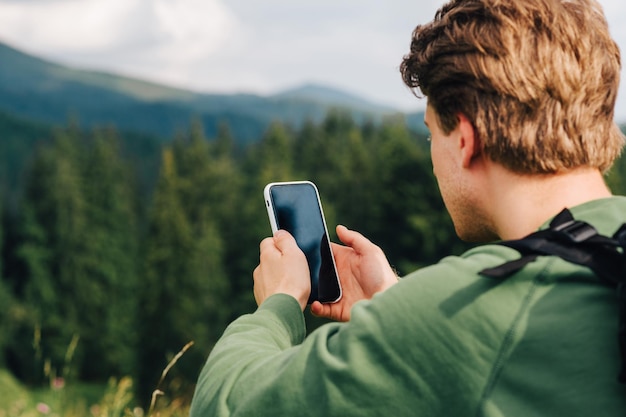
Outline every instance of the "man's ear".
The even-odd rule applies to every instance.
[[[476,136],[474,126],[464,114],[460,113],[458,115],[459,124],[458,124],[457,128],[460,134],[460,143],[461,159],[463,168],[469,168],[474,158],[479,155],[481,149],[478,137]]]

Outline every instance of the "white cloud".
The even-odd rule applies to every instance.
[[[0,39],[25,50],[44,57],[83,67],[118,71],[163,81],[184,84],[190,80],[175,75],[177,71],[184,73],[185,69],[194,65],[205,57],[218,51],[227,42],[229,34],[237,24],[236,19],[218,0],[57,0],[20,2],[12,1],[0,1]]]
[[[228,34],[236,24],[235,19],[225,7],[217,1],[193,0],[144,0],[145,3],[150,4],[154,11],[160,31],[165,35],[164,44],[165,52],[175,54],[180,59],[189,60],[200,59],[207,54],[213,52],[223,46],[228,38]]]
[[[227,77],[198,77],[196,83],[204,90],[212,91],[245,90],[257,92],[275,91],[309,81],[320,82],[348,90],[375,101],[413,108],[421,105],[402,84],[398,69],[402,56],[408,52],[411,33],[417,23],[426,21],[432,17],[438,2],[418,2],[411,0],[394,0],[383,2],[376,0],[349,0],[335,1],[327,0],[291,2],[283,0],[236,0],[227,4],[246,30],[238,30],[238,43],[212,57],[221,68],[211,67],[209,72],[227,74]]]
[[[57,0],[53,1],[0,1],[0,36],[7,40],[39,47],[48,47],[68,51],[96,50],[104,48],[121,47],[128,42],[132,43],[134,37],[150,35],[160,42],[167,44],[187,45],[194,49],[199,44],[212,47],[218,46],[223,34],[233,23],[233,18],[225,7],[217,0]]]
[[[122,24],[125,16],[137,1],[133,0],[110,0],[105,3],[94,0],[66,0],[51,2],[18,2],[0,3],[0,37],[16,44],[41,50],[49,48],[70,51],[78,51],[88,49],[98,49],[125,41],[115,29]]]

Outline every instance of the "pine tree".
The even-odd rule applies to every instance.
[[[138,241],[137,221],[133,175],[120,156],[118,141],[115,130],[95,131],[95,138],[83,168],[84,197],[86,202],[87,234],[85,238],[85,278],[80,283],[83,293],[90,295],[83,300],[81,324],[83,343],[87,345],[88,356],[101,358],[98,362],[85,365],[85,377],[102,379],[114,375],[126,375],[134,373],[136,337],[136,314],[137,306],[136,293],[138,282]]]
[[[43,357],[51,361],[53,368],[60,370],[64,365],[66,350],[73,337],[81,331],[82,300],[89,295],[80,292],[77,284],[86,278],[82,255],[85,250],[84,240],[86,233],[85,203],[82,193],[82,181],[79,168],[82,156],[77,130],[69,129],[57,132],[54,147],[41,149],[34,161],[21,210],[21,243],[17,250],[17,258],[23,265],[24,275],[24,303],[28,308],[30,320],[24,324],[33,327],[21,330],[21,335],[32,335],[33,328],[41,328],[41,350]],[[27,369],[32,366],[32,339],[16,341],[14,351],[20,359],[22,368]],[[27,370],[25,374],[36,376],[37,370]]]
[[[438,191],[429,156],[417,138],[413,136],[402,119],[392,119],[384,121],[374,145],[378,151],[376,164],[379,168],[376,187],[380,203],[378,215],[373,221],[376,228],[375,235],[379,243],[386,251],[390,260],[402,273],[406,273],[422,265],[436,262],[457,245],[458,241]]]
[[[247,247],[255,247],[258,243],[259,235],[255,226],[259,220],[250,199],[259,198],[251,189],[249,182],[244,177],[241,162],[236,156],[237,149],[228,125],[223,123],[219,125],[216,139],[209,144],[209,160],[206,166],[206,194],[204,204],[208,207],[222,242],[222,261],[224,272],[228,282],[229,302],[225,309],[225,324],[237,316],[250,310],[255,305],[249,289],[250,275],[258,260],[256,253],[242,250]],[[256,189],[256,176],[253,176],[255,183],[252,189]]]
[[[145,276],[142,281],[140,311],[142,325],[140,347],[141,355],[140,394],[144,399],[154,389],[161,369],[182,346],[193,340],[197,346],[185,356],[174,372],[184,374],[186,381],[192,381],[212,345],[223,331],[228,313],[228,286],[222,263],[222,242],[210,210],[204,201],[207,174],[203,166],[207,161],[205,144],[197,136],[187,147],[181,144],[177,150],[166,149],[163,154],[163,164],[152,207],[145,257]],[[181,160],[187,162],[179,172],[178,164]]]
[[[229,283],[224,266],[224,245],[223,233],[228,233],[233,211],[237,209],[238,189],[238,177],[230,154],[228,133],[222,130],[223,137],[220,142],[210,143],[204,135],[204,129],[198,121],[192,124],[188,138],[177,141],[174,164],[176,175],[176,189],[192,234],[192,249],[187,258],[188,275],[184,280],[190,287],[189,296],[194,295],[196,303],[188,303],[188,314],[180,314],[183,321],[187,322],[187,317],[197,317],[193,332],[188,324],[179,328],[189,328],[188,334],[196,341],[197,350],[206,349],[215,342],[225,327],[232,307],[225,301],[230,293]]]
[[[140,300],[139,322],[143,325],[139,328],[140,338],[138,354],[139,370],[139,389],[141,398],[146,399],[156,387],[159,371],[166,363],[168,350],[175,351],[175,347],[170,346],[173,342],[177,344],[181,342],[178,338],[172,342],[173,320],[172,311],[176,306],[174,298],[178,291],[177,281],[187,275],[185,260],[191,250],[192,244],[191,230],[178,196],[173,154],[167,149],[163,154],[163,163],[159,180],[154,195],[154,199],[150,216],[148,234],[145,246],[145,264],[139,292]]]
[[[231,158],[234,156],[235,146],[235,142],[232,133],[228,124],[224,123],[220,123],[218,126],[217,134],[213,148],[213,154],[218,158]]]
[[[32,328],[41,329],[41,354],[43,359],[49,359],[58,373],[67,368],[66,353],[72,339],[80,338],[71,367],[80,377],[103,380],[110,376],[133,373],[135,360],[135,294],[137,279],[137,232],[132,174],[121,160],[114,131],[96,132],[92,146],[88,146],[88,139],[74,127],[57,133],[53,146],[42,148],[38,153],[29,175],[29,183],[21,209],[20,242],[16,255],[24,270],[23,300],[29,314],[24,325],[31,329],[21,331],[22,337],[15,349],[27,352],[23,347],[32,345]],[[21,362],[33,362],[27,355]],[[25,373],[36,376],[37,369]]]
[[[228,285],[223,266],[223,257],[224,247],[222,233],[227,233],[231,217],[238,197],[238,176],[229,152],[228,136],[222,138],[222,142],[210,144],[204,134],[204,130],[200,122],[194,122],[187,140],[179,141],[174,163],[176,173],[177,193],[192,231],[194,250],[189,259],[190,282],[197,280],[197,286],[209,285],[212,295],[226,296]],[[223,319],[229,315],[228,304],[220,305],[222,300],[214,299],[205,304],[205,317],[211,320],[220,334],[223,329]],[[213,335],[206,340],[216,341]]]
[[[291,135],[282,124],[275,122],[269,128],[257,146],[253,153],[254,165],[257,169],[257,186],[263,188],[266,183],[273,182],[294,180],[293,159],[293,139]]]
[[[3,262],[3,256],[0,256],[0,306],[3,306],[0,310],[0,367],[5,366],[4,353],[8,343],[12,337],[12,321],[10,315],[11,311],[13,308],[13,295],[5,281]],[[0,254],[4,254],[4,205],[0,203]]]
[[[228,214],[228,226],[230,230],[224,234],[224,239],[227,244],[225,255],[229,271],[229,277],[233,290],[234,316],[252,311],[256,307],[252,291],[252,273],[259,261],[258,252],[258,243],[265,237],[272,234],[263,197],[263,189],[268,182],[286,181],[304,179],[300,172],[294,169],[294,140],[292,132],[281,123],[275,122],[267,130],[259,142],[248,146],[245,157],[240,167],[238,176],[231,176],[236,182],[235,190],[240,190],[239,197],[232,199],[230,204],[224,207],[231,207]],[[225,187],[223,193],[229,192]]]

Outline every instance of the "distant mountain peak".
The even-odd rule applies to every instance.
[[[355,94],[350,93],[343,90],[312,82],[300,85],[283,91],[270,97],[283,100],[287,99],[303,101],[310,101],[329,106],[349,107],[367,111],[390,113],[394,113],[398,111],[391,107],[373,103]]]

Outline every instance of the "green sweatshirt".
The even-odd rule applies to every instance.
[[[603,285],[588,269],[571,264],[555,257],[541,257],[503,282],[479,276],[478,271],[520,257],[516,250],[496,245],[485,245],[471,250],[459,257],[446,257],[437,264],[410,274],[388,290],[353,306],[350,322],[325,324],[305,338],[305,322],[295,298],[281,294],[270,297],[252,314],[243,316],[233,322],[213,349],[199,378],[191,410],[191,417],[250,416],[490,416],[591,416],[626,417],[626,386],[616,382],[621,363],[617,338],[618,308],[615,289]],[[589,222],[605,235],[612,235],[626,219],[626,198],[615,197],[587,203],[571,209],[575,218]]]

